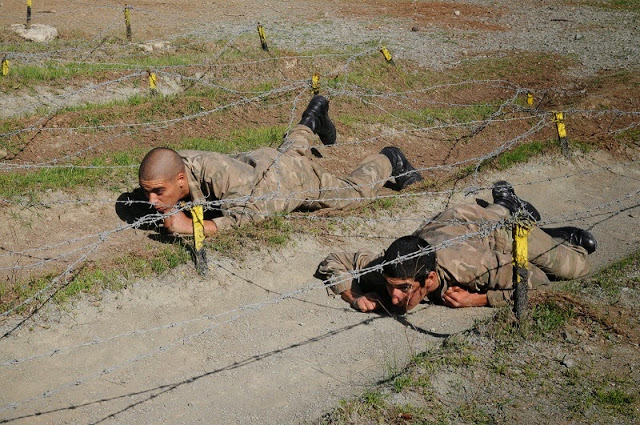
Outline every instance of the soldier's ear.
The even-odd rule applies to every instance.
[[[425,286],[428,292],[430,292],[434,291],[439,287],[439,283],[437,275],[438,274],[434,271],[430,271],[426,278],[425,279]]]
[[[184,172],[179,172],[176,177],[176,181],[180,189],[185,189],[183,188],[188,187],[188,181]]]

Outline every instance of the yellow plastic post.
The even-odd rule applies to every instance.
[[[383,55],[385,59],[388,63],[393,63],[393,59],[389,51],[386,46],[382,46],[381,45],[380,50]]]
[[[514,297],[514,311],[518,319],[522,318],[526,313],[527,303],[528,277],[528,236],[532,227],[530,222],[526,221],[516,221],[513,225],[512,233],[513,239],[513,267],[514,271],[513,275]]]
[[[5,58],[2,61],[2,75],[3,77],[8,75],[9,71],[9,60]]]
[[[205,237],[204,228],[203,207],[201,205],[192,206],[191,212],[193,225],[195,264],[197,272],[201,275],[206,275],[208,268],[206,256],[206,252],[204,246],[204,241]]]
[[[315,95],[319,94],[320,86],[320,75],[316,73],[315,72],[312,76],[311,82],[312,90],[313,94]]]
[[[527,104],[530,106],[532,106],[534,101],[532,93],[528,93],[527,96]]]
[[[157,79],[156,74],[150,71],[148,73],[149,87],[152,95],[156,95],[157,93]]]
[[[131,22],[130,15],[130,6],[129,8],[127,4],[125,4],[124,9],[124,14],[126,29],[126,36],[128,41],[131,42],[132,40]]]
[[[566,130],[564,122],[564,117],[563,112],[555,112],[555,120],[557,128],[559,138],[566,138],[567,136]]]
[[[32,9],[32,0],[27,0],[27,28],[30,28],[31,17]]]
[[[554,121],[556,124],[559,139],[562,151],[564,156],[568,158],[569,156],[569,150],[568,145],[567,134],[564,121],[564,116],[563,112],[554,112]]]
[[[268,51],[268,46],[267,44],[265,32],[263,26],[259,23],[258,22],[257,28],[260,39],[262,49],[265,51]]]

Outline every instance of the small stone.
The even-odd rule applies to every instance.
[[[561,364],[568,368],[571,368],[575,366],[575,361],[568,357],[566,357],[562,360]]]
[[[137,44],[136,46],[140,49],[146,52],[153,52],[153,46],[148,44]]]
[[[0,159],[4,159],[8,154],[9,153],[5,150],[1,148],[0,149]]]
[[[411,31],[414,32],[419,32],[420,30],[420,28],[416,26],[412,26],[414,27],[411,27]]]
[[[580,329],[576,329],[575,332],[578,336],[585,336],[587,334],[584,330]]]
[[[580,40],[584,38],[585,37],[581,34],[576,34],[574,38],[576,40]]]
[[[575,339],[573,337],[569,332],[565,331],[563,333],[563,339],[568,343],[573,344],[575,343]]]
[[[436,329],[434,328],[430,328],[430,332],[435,333],[436,331]]]
[[[462,13],[458,10],[456,10],[452,13],[456,16],[460,16],[461,14]]]

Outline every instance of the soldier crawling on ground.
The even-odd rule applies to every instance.
[[[167,148],[154,148],[144,157],[139,170],[139,183],[151,205],[159,212],[167,215],[163,220],[165,229],[172,233],[193,234],[192,220],[188,214],[176,208],[180,201],[209,202],[205,209],[205,235],[210,236],[219,231],[250,222],[259,221],[274,213],[289,212],[297,209],[314,210],[325,208],[344,208],[374,197],[385,185],[397,191],[423,179],[397,147],[386,147],[378,154],[373,154],[365,158],[349,176],[339,177],[328,172],[313,161],[313,144],[318,137],[323,144],[332,146],[336,141],[336,128],[328,116],[329,101],[321,96],[314,96],[303,113],[301,121],[293,128],[284,142],[278,149],[264,147],[252,152],[232,156],[211,152],[189,150],[177,151]]]
[[[377,253],[364,249],[354,253],[331,253],[318,267],[316,277],[337,283],[330,288],[355,309],[364,312],[385,309],[408,311],[425,299],[452,307],[499,306],[512,302],[513,290],[512,238],[510,228],[501,225],[483,237],[480,226],[492,223],[496,226],[513,215],[525,213],[535,221],[540,221],[540,214],[531,204],[518,198],[509,182],[501,181],[494,184],[492,191],[494,203],[484,207],[474,204],[459,206],[444,211],[409,235],[395,240],[384,253]],[[574,227],[544,228],[533,227],[528,237],[529,285],[534,287],[549,284],[549,279],[571,279],[585,276],[589,271],[588,255],[594,252],[597,246],[595,237],[588,231]],[[369,268],[375,270],[352,280],[353,272]],[[433,247],[443,246],[435,251]]]

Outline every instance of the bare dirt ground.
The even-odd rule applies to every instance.
[[[447,206],[474,200],[458,193],[452,197],[415,198],[376,215],[400,219],[387,228],[365,223],[355,228],[341,228],[329,235],[297,234],[285,248],[260,250],[241,259],[212,254],[211,269],[206,280],[195,276],[192,265],[182,266],[155,279],[134,282],[123,291],[84,297],[63,308],[47,308],[0,342],[0,423],[299,423],[316,419],[342,399],[356,394],[404,364],[409,355],[439,343],[446,336],[469,328],[475,320],[492,314],[490,309],[456,310],[425,304],[404,318],[358,314],[317,286],[312,276],[316,266],[332,249],[383,248],[395,237],[413,231],[419,222]],[[498,56],[514,51],[568,54],[575,60],[566,73],[550,65],[544,75],[517,76],[515,83],[540,88],[562,86],[577,97],[568,100],[561,94],[544,102],[569,104],[578,109],[597,109],[612,105],[623,110],[640,110],[632,91],[638,86],[628,82],[599,84],[593,77],[619,69],[634,69],[638,63],[638,15],[624,10],[530,2],[525,7],[507,2],[438,3],[417,1],[329,1],[315,4],[311,14],[307,4],[299,1],[257,2],[243,0],[194,6],[191,2],[130,2],[149,22],[135,29],[140,40],[171,37],[191,29],[225,36],[246,29],[254,31],[258,19],[273,26],[273,42],[293,51],[339,45],[346,40],[355,45],[386,40],[399,62],[404,58],[416,60],[424,67],[441,70],[463,65],[470,58]],[[478,181],[464,183],[487,188],[497,179],[509,179],[523,198],[535,204],[550,224],[568,223],[592,229],[599,241],[599,249],[593,256],[594,270],[637,249],[640,244],[638,194],[640,179],[637,144],[629,149],[575,155],[570,161],[551,155],[514,170],[481,175]],[[45,244],[60,243],[123,225],[113,210],[113,192],[97,188],[86,203],[69,208],[65,203],[85,196],[66,192],[48,193],[43,200],[51,204],[26,218],[19,207],[3,207],[0,235],[4,248],[16,251]],[[339,146],[327,152],[326,167],[344,172],[355,160],[391,142],[399,143],[421,168],[477,156],[504,138],[500,129],[491,129],[479,139],[483,146],[460,145],[445,154],[437,136],[389,138],[366,146]],[[265,111],[254,105],[234,113],[229,121],[220,124],[213,116],[180,124],[161,132],[114,136],[115,143],[99,148],[99,154],[135,143],[144,148],[184,135],[225,134],[248,119],[272,125],[285,122],[292,108],[289,101]],[[42,15],[66,37],[95,41],[122,22],[119,6],[51,1],[34,4],[34,10],[56,11]],[[78,151],[105,136],[88,134],[78,137],[45,133],[6,163],[36,162]],[[133,230],[112,234],[87,258],[91,261],[146,249],[153,242],[145,231]],[[43,99],[18,88],[19,94],[2,93],[2,110],[24,111]],[[579,122],[581,138],[598,138],[611,122],[599,117]],[[23,4],[4,0],[0,9],[0,24],[7,25],[21,17]],[[332,113],[366,114],[366,107],[333,103]],[[45,269],[61,271],[85,251],[58,262],[47,262]],[[362,125],[362,138],[387,130],[383,125]],[[51,119],[62,128],[74,121],[69,114]],[[12,316],[1,323],[3,333],[22,319]],[[59,252],[86,247],[85,240],[65,245]],[[485,88],[473,100],[491,97],[493,89]],[[43,87],[41,93],[60,94],[60,88]],[[475,195],[491,201],[486,189]],[[549,127],[541,134],[551,138],[554,130]],[[586,83],[571,76],[591,77]],[[515,135],[528,127],[512,129]],[[34,263],[32,258],[14,264]]]

